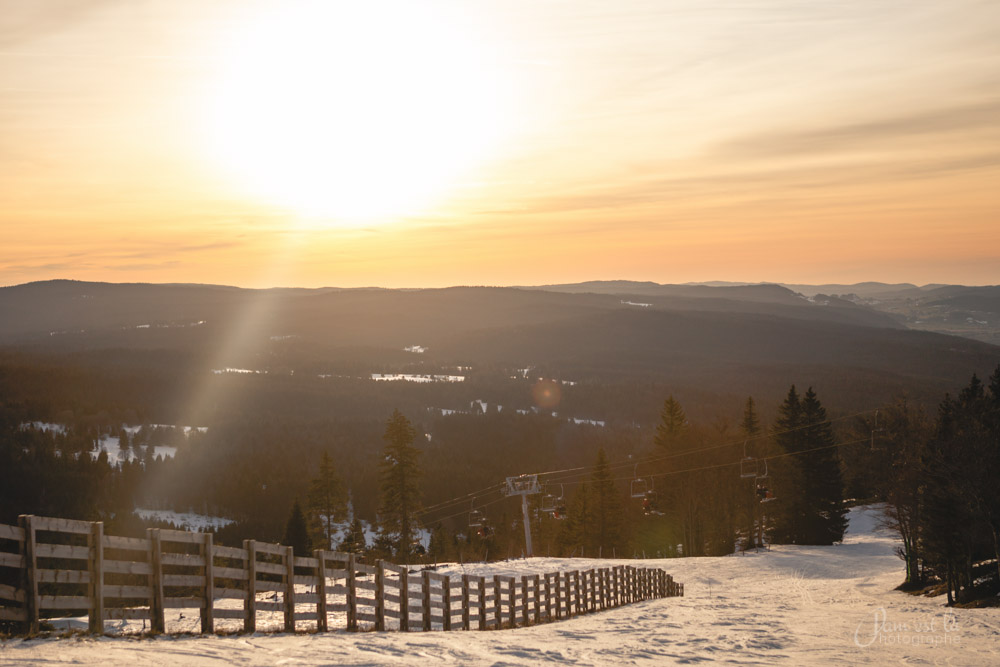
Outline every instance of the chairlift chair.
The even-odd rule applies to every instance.
[[[480,528],[483,524],[483,515],[481,511],[477,510],[471,510],[469,516],[469,528]]]

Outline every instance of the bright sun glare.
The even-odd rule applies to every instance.
[[[480,26],[473,27],[454,12],[435,10],[436,4],[399,1],[334,2],[330,1],[285,2],[237,27],[223,47],[219,75],[212,87],[207,126],[210,151],[241,188],[258,197],[335,226],[381,222],[428,209],[443,198],[467,172],[487,158],[503,137],[510,114],[510,85]]]

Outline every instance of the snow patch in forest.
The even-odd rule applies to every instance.
[[[34,421],[32,422],[26,422],[19,425],[20,430],[24,431],[29,430],[36,430],[44,432],[50,432],[62,435],[67,432],[67,427],[62,424],[51,423],[38,421]]]
[[[650,303],[635,302],[627,300],[621,300],[622,304],[631,306],[647,308],[653,305]]]
[[[370,377],[375,381],[404,381],[420,383],[443,382],[465,382],[465,376],[451,375],[421,374],[386,374],[372,373]]]
[[[404,347],[404,351],[417,354],[424,354],[428,348],[424,346],[418,345],[412,345]]]
[[[200,532],[220,528],[235,522],[226,518],[189,512],[177,512],[170,510],[161,510],[141,508],[135,508],[134,514],[145,520],[163,521],[174,524],[181,529]]]
[[[589,425],[603,427],[607,424],[604,420],[598,420],[578,418],[571,418],[572,422],[577,425]]]
[[[244,375],[249,374],[268,374],[268,370],[259,370],[227,367],[223,369],[212,369],[212,373],[217,375],[230,374],[240,374]]]

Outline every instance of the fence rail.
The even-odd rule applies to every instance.
[[[406,567],[379,560],[372,564],[359,563],[354,554],[317,550],[312,557],[295,556],[291,547],[245,539],[243,549],[214,545],[212,534],[150,528],[145,539],[104,535],[103,523],[21,515],[18,526],[0,525],[0,621],[22,623],[29,633],[38,632],[41,620],[87,611],[89,631],[103,634],[105,620],[138,619],[149,621],[153,633],[166,633],[166,609],[197,609],[202,633],[214,633],[216,618],[242,621],[243,632],[256,632],[259,612],[283,614],[282,630],[310,629],[329,631],[331,614],[350,632],[366,629],[411,631],[487,630],[547,622],[655,598],[683,596],[685,588],[662,569],[623,566],[516,576],[444,575],[433,571],[412,572]],[[227,606],[219,601],[235,601],[240,607]]]

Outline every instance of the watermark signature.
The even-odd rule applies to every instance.
[[[947,611],[942,614],[922,617],[906,617],[905,620],[890,619],[885,608],[878,608],[858,624],[854,634],[854,642],[860,649],[876,645],[884,646],[901,645],[925,645],[930,646],[955,645],[959,643],[958,620],[954,613]]]

